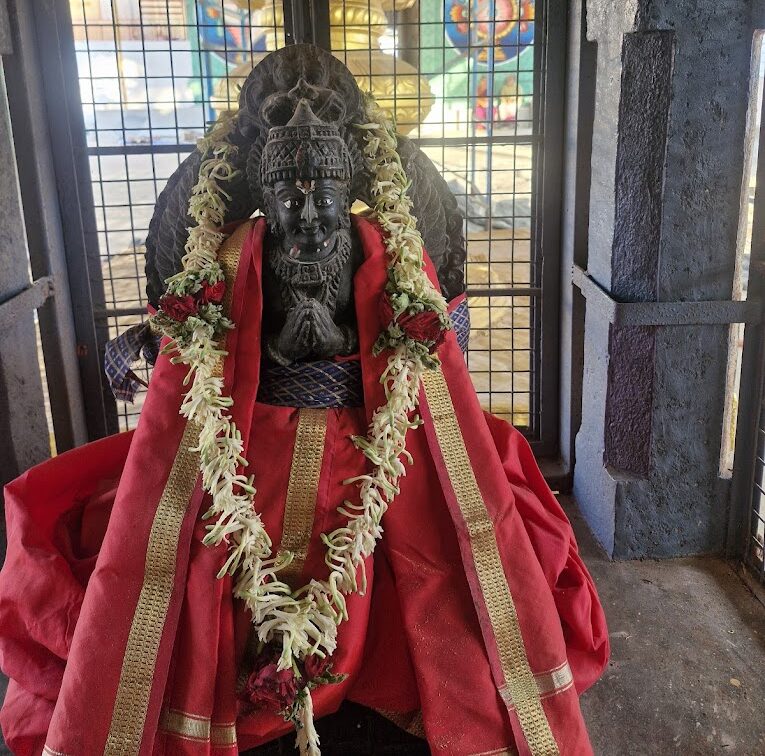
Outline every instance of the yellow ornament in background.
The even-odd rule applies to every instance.
[[[398,133],[408,134],[426,118],[435,102],[427,81],[412,64],[383,51],[380,46],[380,40],[387,32],[389,25],[386,12],[400,12],[412,7],[417,0],[330,0],[330,38],[332,51],[352,72],[362,91],[371,91],[387,115],[395,120]],[[234,0],[239,7],[253,9],[256,4],[259,9],[254,13],[252,27],[264,29],[267,51],[273,51],[285,45],[282,3],[273,2],[267,5],[261,0]],[[238,97],[238,88],[252,69],[267,53],[258,53],[249,61],[238,66],[219,82],[216,92],[222,101],[216,110],[235,107]]]

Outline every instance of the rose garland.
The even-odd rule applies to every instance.
[[[345,595],[366,590],[365,561],[382,535],[381,520],[399,490],[398,481],[405,472],[404,461],[413,461],[405,446],[406,432],[422,423],[415,414],[423,371],[438,366],[436,350],[450,324],[445,301],[423,272],[423,245],[407,194],[408,180],[399,157],[394,128],[370,96],[366,105],[368,123],[359,126],[364,136],[364,156],[373,181],[374,210],[387,236],[385,244],[390,257],[389,278],[380,307],[386,326],[375,345],[375,351],[392,350],[381,379],[387,402],[373,413],[367,438],[353,437],[354,444],[372,464],[371,472],[343,482],[358,484],[360,503],[345,502],[337,510],[348,518],[344,526],[322,536],[330,575],[324,580],[314,580],[294,591],[278,575],[294,556],[289,552],[272,555],[272,543],[254,506],[254,480],[237,472],[246,465],[241,435],[230,415],[233,399],[224,395],[219,366],[226,355],[224,336],[234,324],[223,314],[224,276],[216,256],[225,236],[219,232],[230,197],[220,185],[236,176],[231,160],[237,150],[228,140],[235,114],[225,113],[198,146],[203,157],[188,212],[198,225],[190,229],[182,271],[171,278],[153,322],[172,339],[168,349],[174,362],[188,365],[190,386],[179,412],[201,427],[198,447],[203,486],[213,499],[205,518],[216,518],[203,541],[208,547],[226,542],[230,553],[218,576],[235,575],[234,593],[250,610],[260,646],[259,662],[244,688],[252,704],[271,703],[295,724],[301,755],[320,755],[310,691],[318,685],[340,681],[328,661],[336,647],[337,627],[347,616]]]

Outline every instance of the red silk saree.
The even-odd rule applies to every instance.
[[[251,628],[248,614],[232,596],[230,578],[216,578],[227,551],[203,546],[205,499],[198,480],[194,426],[178,414],[186,369],[160,357],[137,430],[93,443],[33,468],[6,488],[9,554],[0,577],[0,664],[11,680],[0,722],[13,753],[82,756],[97,754],[233,754],[283,735],[293,726],[271,712],[244,710],[237,694],[247,667]],[[428,374],[420,396],[424,425],[406,438],[413,462],[383,523],[386,534],[366,566],[368,590],[348,599],[349,620],[340,625],[334,670],[348,675],[343,682],[314,690],[316,717],[331,713],[346,699],[368,706],[427,738],[432,753],[447,756],[514,753],[582,755],[591,751],[577,696],[598,678],[609,656],[605,620],[591,580],[578,555],[570,524],[543,480],[525,439],[511,426],[481,410],[453,333],[439,349],[442,370]],[[229,312],[238,327],[227,336],[224,376],[258,490],[256,503],[273,542],[298,554],[290,569],[295,586],[327,574],[320,535],[343,523],[336,507],[355,492],[342,482],[365,471],[365,463],[349,436],[365,433],[371,412],[384,401],[379,379],[386,357],[371,355],[380,327],[378,304],[386,279],[386,255],[380,229],[366,220],[355,220],[366,258],[354,277],[364,406],[323,409],[276,406],[259,401],[263,220],[240,225],[219,254],[227,275]]]

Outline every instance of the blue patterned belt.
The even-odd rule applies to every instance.
[[[298,363],[285,367],[268,364],[263,366],[257,401],[272,405],[313,408],[363,407],[363,394],[360,362],[356,360],[343,362],[325,360],[306,363]],[[127,330],[106,344],[104,366],[109,383],[116,398],[131,403],[137,390],[147,384],[132,371],[142,352],[150,366],[154,364],[159,350],[159,336],[153,333],[146,322]],[[451,313],[455,333],[462,352],[466,351],[469,337],[470,321],[467,301],[463,300]]]
[[[264,404],[302,408],[325,408],[360,407],[364,405],[361,366],[359,359],[338,362],[327,359],[284,366],[263,363],[257,400]],[[450,313],[456,337],[462,351],[466,351],[469,337],[470,322],[467,300],[463,301]]]

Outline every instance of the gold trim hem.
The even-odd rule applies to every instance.
[[[311,538],[314,523],[318,489],[324,455],[328,416],[328,409],[300,408],[286,498],[280,552],[290,551],[294,559],[280,572],[280,578],[289,583],[298,579],[303,570]]]
[[[509,708],[514,706],[524,736],[533,756],[559,756],[559,750],[542,705],[538,686],[529,664],[515,606],[503,568],[493,524],[480,491],[455,412],[448,386],[442,370],[425,371],[423,386],[433,421],[436,436],[455,497],[467,528],[472,555],[482,595],[496,644],[505,685],[498,691]]]
[[[199,473],[199,454],[190,450],[198,445],[201,426],[193,422],[186,422],[180,444],[152,523],[146,553],[144,577],[126,645],[109,731],[104,750],[104,756],[131,756],[138,753],[142,742],[159,649],[173,591],[180,532]],[[223,307],[229,312],[243,245],[252,223],[242,223],[223,244],[219,256],[226,280],[226,297]],[[222,360],[219,368],[222,373]]]
[[[235,723],[212,723],[211,719],[168,708],[164,708],[160,719],[159,730],[166,735],[177,737],[201,743],[209,743],[213,747],[232,747],[237,745],[237,736]]]

